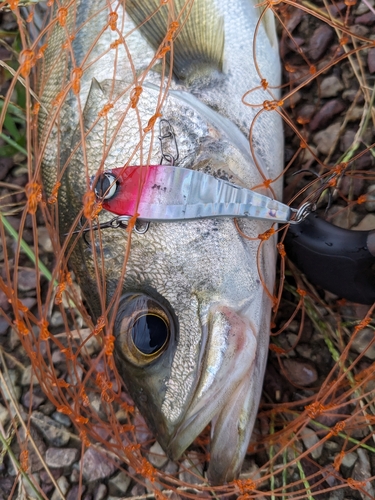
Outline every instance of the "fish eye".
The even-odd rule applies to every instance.
[[[157,353],[161,349],[162,349],[169,336],[168,326],[164,318],[156,314],[145,314],[137,318],[132,327],[131,334],[134,345],[142,354],[148,355]]]
[[[99,177],[94,189],[95,195],[99,198],[103,200],[105,199],[109,199],[113,197],[116,191],[117,187],[116,177],[109,173],[102,173]]]
[[[147,364],[156,359],[163,353],[168,346],[173,328],[173,321],[168,309],[156,300],[144,294],[129,294],[121,297],[114,326],[114,333],[116,337],[116,344],[120,352],[119,354],[137,366]]]

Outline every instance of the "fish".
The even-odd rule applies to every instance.
[[[136,221],[127,228],[106,226],[113,216],[92,199],[96,182],[103,173],[133,166],[169,164],[192,170],[280,199],[283,162],[283,121],[275,109],[263,109],[263,102],[278,102],[281,71],[274,15],[255,0],[127,0],[123,2],[100,0],[61,1],[54,14],[55,26],[48,38],[39,69],[39,140],[44,191],[53,204],[57,230],[94,323],[104,316],[114,338],[113,353],[117,372],[158,442],[172,460],[178,460],[195,438],[210,424],[210,459],[206,476],[212,484],[226,484],[239,476],[257,415],[267,357],[277,253],[274,238],[258,238],[272,227],[269,222],[227,217],[192,220],[187,222],[152,222],[145,232],[138,230]],[[103,228],[84,238],[73,230],[96,224]]]

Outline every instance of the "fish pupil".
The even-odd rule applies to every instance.
[[[139,351],[147,355],[153,354],[162,348],[168,337],[168,328],[164,320],[159,316],[152,314],[147,314],[138,318],[133,325],[131,333],[134,344]]]

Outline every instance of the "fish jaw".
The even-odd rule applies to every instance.
[[[203,328],[203,336],[208,335],[199,383],[189,408],[182,422],[177,428],[167,448],[169,455],[174,459],[179,458],[185,449],[202,430],[211,422],[211,437],[210,460],[207,476],[211,484],[224,484],[238,477],[251,435],[261,393],[261,385],[259,381],[263,375],[266,358],[258,353],[260,343],[263,351],[268,341],[268,332],[258,332],[256,326],[244,311],[238,311],[238,307],[218,305],[210,308],[209,321]],[[259,343],[259,335],[263,336]]]

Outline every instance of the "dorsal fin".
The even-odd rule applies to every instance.
[[[126,12],[137,25],[144,23],[140,28],[142,34],[156,51],[161,45],[167,34],[172,22],[177,20],[178,26],[173,44],[173,71],[179,79],[188,79],[195,73],[203,74],[216,69],[221,71],[223,63],[224,43],[224,25],[223,20],[216,10],[213,0],[175,0],[173,7],[174,12],[169,8],[170,3],[166,4],[161,4],[160,0],[127,0],[125,4]]]

